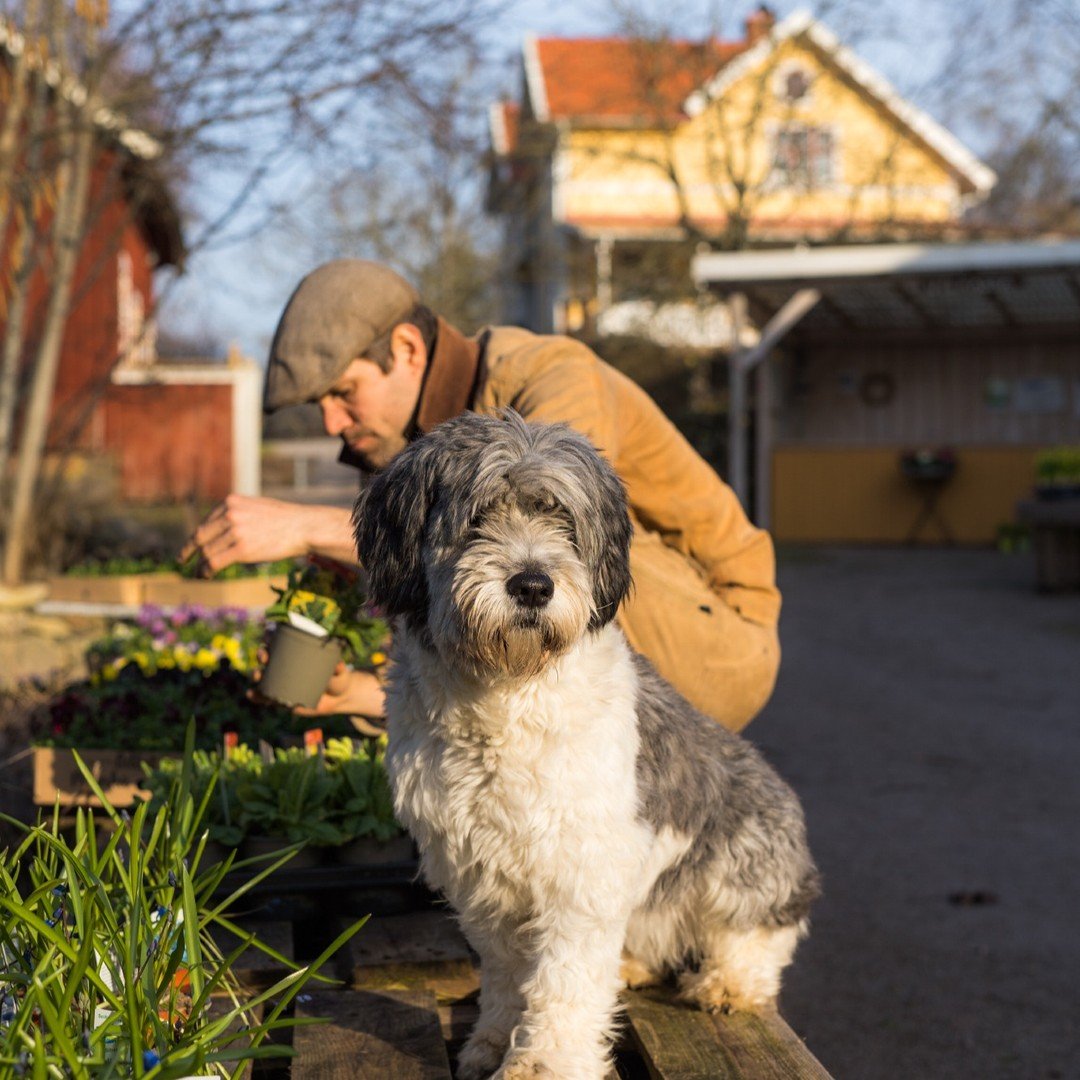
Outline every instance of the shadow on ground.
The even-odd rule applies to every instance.
[[[985,551],[816,549],[780,552],[784,662],[774,699],[747,732],[795,786],[806,805],[811,841],[825,876],[825,896],[783,991],[786,1018],[838,1080],[977,1080],[1080,1077],[1076,1013],[1080,952],[1080,846],[1080,595],[1038,596],[1031,558]]]

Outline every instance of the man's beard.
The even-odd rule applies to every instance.
[[[405,448],[406,442],[404,436],[398,440],[374,438],[374,445],[369,448],[363,449],[353,446],[351,439],[358,439],[369,433],[352,434],[346,433],[341,437],[349,455],[365,469],[369,471],[377,471],[386,467],[401,450]]]

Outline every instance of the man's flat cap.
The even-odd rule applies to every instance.
[[[324,264],[305,276],[289,299],[279,321],[270,351],[264,391],[264,410],[268,412],[314,400],[325,394],[346,368],[374,342],[411,313],[420,300],[418,293],[403,278],[382,264],[356,259],[339,259]]]

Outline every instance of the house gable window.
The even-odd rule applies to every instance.
[[[789,106],[804,105],[810,103],[813,77],[810,71],[799,61],[789,61],[778,66],[772,78],[772,86],[773,92],[779,101]]]
[[[773,168],[772,179],[775,185],[810,190],[830,186],[838,180],[835,158],[835,137],[831,128],[800,124],[784,124],[776,130],[774,138]]]

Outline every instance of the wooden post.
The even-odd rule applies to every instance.
[[[610,235],[604,234],[597,239],[595,250],[597,285],[596,291],[597,311],[597,317],[610,308],[612,304],[613,294],[613,241]]]
[[[734,347],[728,363],[729,385],[728,426],[728,482],[745,509],[748,495],[746,453],[744,433],[746,388],[746,370],[741,362],[743,351],[741,343],[742,334],[747,324],[747,303],[745,294],[737,293],[730,298],[732,321],[732,335]]]
[[[774,366],[766,356],[756,371],[755,420],[755,478],[753,520],[758,527],[768,529],[771,525],[771,459],[773,438]]]
[[[748,512],[746,442],[744,434],[747,374],[761,363],[780,340],[820,301],[821,295],[816,289],[804,288],[794,294],[769,321],[762,330],[757,344],[745,351],[737,346],[746,320],[746,299],[744,294],[736,293],[731,298],[734,339],[737,345],[729,364],[730,403],[729,408],[729,483]],[[763,407],[759,402],[757,418],[759,422],[757,479],[760,483],[770,466],[771,450],[771,417],[763,421],[763,409],[771,410],[771,390],[763,377],[758,384],[759,397],[766,399]],[[759,494],[756,508],[760,516],[764,504],[766,520],[768,516],[767,503],[769,484],[767,474],[764,478],[765,504]],[[756,523],[765,527],[762,520],[755,518]]]

